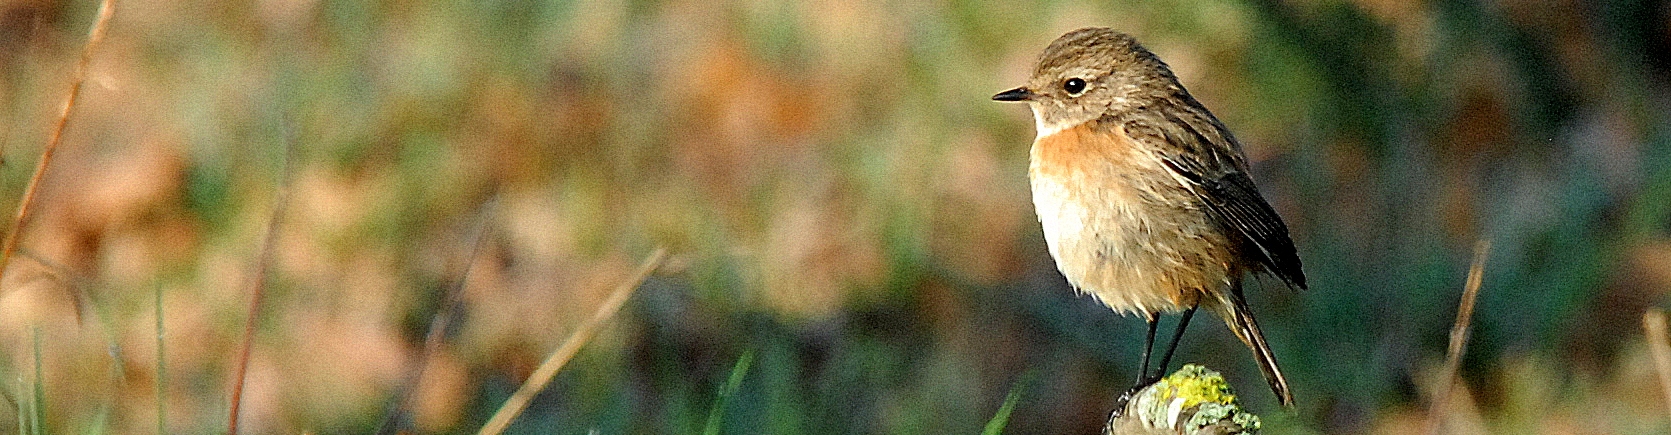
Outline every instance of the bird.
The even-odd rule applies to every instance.
[[[1306,276],[1285,222],[1261,195],[1249,173],[1248,161],[1230,130],[1187,91],[1167,64],[1129,35],[1109,28],[1093,27],[1070,31],[1047,45],[1025,85],[995,94],[994,101],[1027,103],[1034,115],[1036,136],[1029,152],[1029,178],[1032,197],[1049,253],[1062,274],[1078,293],[1088,294],[1117,313],[1142,315],[1148,326],[1137,383],[1119,401],[1162,377],[1181,337],[1198,308],[1216,314],[1249,349],[1281,406],[1292,407],[1294,399],[1287,381],[1243,294],[1243,279],[1258,272],[1273,275],[1291,288],[1306,289]],[[1182,313],[1156,373],[1148,373],[1160,314]]]

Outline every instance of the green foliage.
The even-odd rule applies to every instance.
[[[1006,396],[998,411],[988,421],[981,435],[1000,435],[1008,423],[1010,416],[1021,396],[1023,389],[1028,386],[1035,380],[1037,372],[1029,371],[1016,381],[1010,392]]]
[[[721,424],[727,405],[732,397],[737,393],[750,366],[754,359],[754,351],[747,351],[736,361],[727,380],[721,387],[710,411],[703,431],[703,435],[718,435],[721,431]]]

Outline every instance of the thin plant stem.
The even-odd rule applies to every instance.
[[[95,22],[90,30],[88,40],[84,46],[73,76],[70,89],[38,163],[26,187],[10,229],[0,244],[0,279],[3,279],[5,270],[16,247],[18,237],[33,207],[38,187],[59,145],[88,73],[89,65],[95,49],[104,38],[108,24],[115,11],[115,0],[102,0]]]
[[[639,267],[632,276],[615,289],[607,299],[596,309],[591,317],[582,322],[558,348],[550,354],[530,376],[506,401],[479,431],[477,435],[498,435],[526,408],[531,399],[551,381],[557,373],[597,331],[600,326],[614,315],[652,271],[659,267],[666,254],[666,249],[657,248]]]
[[[719,435],[724,413],[732,397],[736,394],[754,359],[754,352],[750,349],[742,355],[734,365],[726,383],[721,388],[710,411],[703,433],[705,435]]]
[[[157,407],[156,414],[158,435],[167,435],[166,413],[167,367],[166,360],[163,305],[162,297],[163,295],[162,286],[158,285],[154,292],[155,337],[156,343],[156,385],[155,390]]]
[[[1481,239],[1476,245],[1472,262],[1458,308],[1457,315],[1450,333],[1446,362],[1438,379],[1428,425],[1428,434],[1441,434],[1451,397],[1453,393],[1462,357],[1465,351],[1474,306],[1483,278],[1484,265],[1490,250],[1490,241]]]
[[[251,298],[247,312],[245,326],[233,376],[229,402],[228,435],[237,435],[243,389],[265,289],[267,268],[272,261],[276,237],[281,219],[287,207],[289,193],[291,166],[296,158],[295,138],[291,137],[289,128],[285,128],[282,134],[286,149],[280,183],[257,262],[250,278]]]
[[[414,368],[407,374],[395,399],[393,407],[376,433],[380,435],[392,435],[398,433],[405,414],[411,406],[412,396],[428,367],[434,355],[439,351],[443,338],[462,299],[464,290],[476,259],[481,255],[485,243],[483,243],[497,203],[497,195],[493,195],[484,206],[473,226],[466,245],[471,247],[469,252],[463,259],[463,269],[453,284],[442,297],[442,302],[432,318],[425,336],[423,352]]]
[[[999,409],[989,421],[982,431],[982,435],[1000,435],[1004,427],[1006,427],[1010,416],[1019,400],[1022,391],[1031,385],[1038,372],[1029,370],[1020,377],[1008,393]]]
[[[16,389],[18,398],[16,402],[18,425],[18,434],[29,433],[29,416],[33,414],[29,409],[28,402],[30,401],[29,396],[26,392],[27,386],[23,375],[19,374],[16,379]]]
[[[32,386],[32,400],[33,404],[30,415],[31,423],[31,433],[42,434],[47,432],[43,425],[46,405],[45,396],[40,330],[38,326],[33,326],[31,330],[31,335],[33,358],[33,366],[34,378]]]
[[[1668,337],[1667,326],[1667,316],[1663,310],[1655,308],[1647,311],[1644,315],[1643,319],[1646,336],[1666,403],[1668,412],[1671,412],[1671,337]]]

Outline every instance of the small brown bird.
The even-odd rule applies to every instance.
[[[993,100],[1027,102],[1035,116],[1037,136],[1030,152],[1031,190],[1048,248],[1060,271],[1078,291],[1090,294],[1117,312],[1142,314],[1149,326],[1136,391],[1164,375],[1177,342],[1197,308],[1204,307],[1220,316],[1233,332],[1251,349],[1273,392],[1285,407],[1294,402],[1285,379],[1243,296],[1242,279],[1249,272],[1269,272],[1293,287],[1305,289],[1305,276],[1284,222],[1257,191],[1240,146],[1229,130],[1182,86],[1167,65],[1129,36],[1106,28],[1083,28],[1063,35],[1046,48],[1026,85],[994,95]],[[1156,373],[1147,371],[1159,314],[1183,311],[1182,318]]]

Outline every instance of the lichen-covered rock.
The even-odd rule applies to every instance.
[[[1232,390],[1221,374],[1199,365],[1188,364],[1177,371],[1140,391],[1127,403],[1123,415],[1110,421],[1108,433],[1116,435],[1178,434],[1185,435],[1209,435],[1254,434],[1260,429],[1259,417],[1241,409]]]

